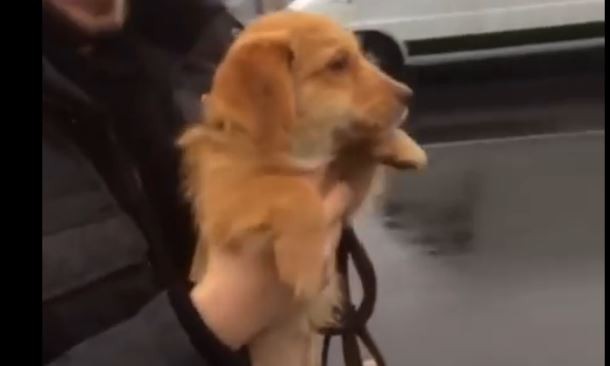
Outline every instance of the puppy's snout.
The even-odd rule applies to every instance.
[[[413,91],[410,87],[405,84],[401,83],[396,83],[396,94],[398,98],[402,104],[407,105],[410,103],[414,96],[414,92]]]
[[[390,87],[392,92],[400,103],[407,107],[412,100],[414,96],[414,92],[409,86],[404,83],[398,81],[386,75],[386,80],[389,81]]]

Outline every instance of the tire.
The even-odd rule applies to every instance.
[[[397,44],[390,38],[380,33],[374,32],[364,32],[358,34],[361,41],[362,47],[368,59],[389,75],[395,78],[399,76],[404,66],[404,59]]]

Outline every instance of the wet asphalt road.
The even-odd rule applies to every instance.
[[[387,193],[380,210],[365,212],[356,222],[356,231],[368,248],[378,274],[379,298],[370,327],[390,365],[419,366],[601,366],[604,361],[604,117],[603,56],[597,50],[583,55],[553,55],[547,62],[564,60],[564,64],[545,66],[534,61],[492,66],[489,70],[475,71],[467,65],[457,66],[464,74],[455,75],[451,68],[407,73],[419,97],[409,129],[427,143],[431,164],[428,170],[419,174],[392,172],[388,178]],[[333,341],[330,365],[339,365],[337,341]]]

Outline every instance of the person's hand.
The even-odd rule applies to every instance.
[[[219,251],[209,256],[205,275],[191,292],[191,298],[206,324],[221,341],[233,349],[237,349],[246,344],[261,331],[290,311],[293,297],[288,287],[280,283],[269,262],[271,259],[261,255],[256,242],[247,246],[251,251],[240,251],[239,255],[229,251]],[[353,195],[350,188],[344,183],[336,183],[324,197],[325,215],[328,226],[326,234],[328,259],[331,260],[339,242],[346,212],[351,203]]]
[[[65,20],[90,36],[94,36],[111,32],[115,32],[121,29],[126,19],[126,0],[43,0],[43,4],[51,7]]]

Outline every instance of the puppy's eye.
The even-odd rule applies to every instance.
[[[342,57],[333,58],[335,59],[331,60],[327,66],[329,70],[336,72],[340,72],[345,70],[348,68],[349,64],[349,58],[346,56],[340,56]]]

